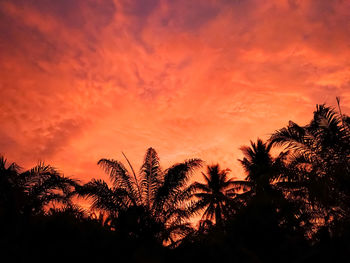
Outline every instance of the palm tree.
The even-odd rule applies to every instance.
[[[196,197],[197,201],[193,205],[193,210],[197,211],[205,209],[205,210],[202,216],[202,220],[211,220],[215,219],[216,226],[222,226],[223,219],[228,217],[231,212],[233,201],[233,197],[235,197],[235,192],[233,187],[234,183],[233,179],[228,178],[229,169],[221,170],[219,164],[207,166],[207,173],[202,173],[205,183],[201,183],[197,182],[193,183],[187,190],[193,192],[192,196]]]
[[[12,224],[16,221],[20,214],[21,205],[24,199],[24,190],[22,186],[19,182],[19,166],[14,163],[7,165],[6,159],[2,156],[0,156],[0,213],[1,225],[8,227],[8,224]]]
[[[148,235],[148,238],[154,238],[160,242],[170,242],[175,245],[175,240],[185,234],[190,228],[186,221],[193,213],[185,204],[190,194],[185,188],[190,176],[194,171],[194,169],[201,166],[202,161],[198,159],[190,159],[176,164],[165,170],[161,170],[159,158],[156,152],[153,148],[148,148],[142,165],[138,175],[125,155],[123,154],[130,168],[130,171],[119,161],[112,159],[101,159],[98,163],[109,175],[111,183],[111,187],[103,180],[93,180],[78,189],[79,194],[92,200],[91,208],[107,213],[112,220],[111,227],[121,231],[131,237],[143,238]]]
[[[284,167],[285,160],[288,153],[286,152],[281,152],[276,158],[272,157],[271,152],[272,144],[268,143],[264,143],[261,139],[258,138],[256,143],[251,141],[249,146],[243,146],[240,148],[244,155],[244,159],[239,159],[239,161],[242,165],[246,173],[246,178],[242,181],[234,181],[234,185],[237,191],[240,190],[244,192],[238,196],[241,198],[248,198],[258,194],[265,193],[273,188],[273,184],[280,180],[283,175]]]
[[[2,156],[0,156],[0,217],[2,221],[2,226],[9,229],[7,230],[12,232],[10,225],[17,228],[19,232],[31,217],[45,213],[47,208],[57,203],[61,205],[70,205],[74,188],[77,183],[75,180],[65,177],[59,173],[56,169],[51,166],[40,163],[32,169],[22,172],[20,167],[15,163],[7,164],[7,160]]]
[[[45,165],[44,163],[40,163],[36,166],[26,171],[22,172],[20,167],[15,163],[7,164],[7,160],[2,156],[0,156],[0,169],[1,191],[1,201],[6,202],[12,199],[13,202],[21,202],[20,209],[23,209],[22,213],[28,212],[33,215],[43,212],[46,206],[51,203],[57,202],[67,204],[71,202],[70,198],[73,192],[73,188],[77,185],[77,181],[61,175],[56,169],[49,165]],[[19,200],[13,200],[17,198]]]
[[[288,180],[295,183],[294,198],[299,198],[305,201],[307,209],[316,215],[316,219],[323,216],[325,222],[334,217],[342,217],[350,212],[350,206],[348,205],[350,200],[350,165],[349,161],[350,155],[350,134],[349,117],[342,114],[339,106],[339,113],[332,108],[324,105],[317,105],[313,118],[309,124],[302,126],[290,121],[288,126],[277,131],[270,137],[270,142],[275,145],[284,147],[290,151],[290,160],[289,169],[290,171]],[[339,99],[337,99],[339,105]]]
[[[278,222],[279,227],[283,227],[290,230],[300,230],[301,220],[299,213],[299,204],[288,199],[289,184],[285,180],[288,171],[286,165],[289,152],[287,151],[281,152],[277,157],[273,157],[271,153],[272,144],[265,142],[258,138],[256,143],[251,141],[251,145],[240,147],[245,157],[239,160],[243,167],[247,175],[244,181],[234,181],[233,184],[234,191],[236,191],[236,200],[240,200],[246,212],[254,214],[264,214],[272,220],[274,225]]]

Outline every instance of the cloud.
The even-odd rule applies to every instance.
[[[236,177],[242,176],[242,171],[236,159],[241,157],[239,147],[258,137],[267,138],[271,132],[287,124],[289,119],[305,124],[311,117],[315,104],[326,102],[334,105],[336,96],[341,96],[345,112],[349,110],[350,102],[349,57],[350,30],[348,16],[350,5],[348,1],[291,0],[279,1],[240,0],[180,1],[159,0],[107,1],[12,1],[2,0],[0,4],[0,81],[0,97],[5,98],[0,105],[1,128],[0,133],[0,151],[25,165],[30,165],[39,159],[47,160],[66,172],[87,179],[93,176],[102,176],[101,172],[93,169],[97,160],[103,157],[120,158],[123,150],[138,166],[147,147],[152,146],[158,150],[165,165],[197,156],[211,163],[217,162],[232,169]]]

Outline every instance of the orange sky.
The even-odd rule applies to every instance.
[[[157,150],[165,167],[172,163],[196,156],[210,163],[219,162],[222,166],[231,168],[233,176],[240,177],[243,173],[237,161],[241,154],[238,148],[259,137],[266,139],[271,132],[287,124],[290,119],[303,124],[310,119],[316,103],[335,104],[335,96],[341,96],[344,112],[350,112],[350,0],[279,0],[273,1],[251,0],[106,0],[102,1],[88,0],[0,0],[0,153],[26,167],[33,166],[39,159],[55,165],[67,175],[86,180],[104,176],[95,163],[102,157],[122,159],[121,151],[125,152],[138,169],[146,149],[151,146]]]

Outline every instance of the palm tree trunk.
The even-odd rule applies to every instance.
[[[216,226],[221,227],[222,223],[221,210],[220,204],[217,204],[217,205],[215,209],[215,216]]]

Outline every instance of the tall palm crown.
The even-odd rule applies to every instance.
[[[187,228],[185,221],[191,216],[191,212],[184,204],[190,194],[184,190],[187,182],[194,169],[201,166],[202,161],[198,159],[190,159],[176,164],[165,170],[161,169],[158,155],[153,148],[149,148],[146,153],[142,166],[138,174],[136,174],[134,169],[124,154],[124,156],[130,168],[130,171],[119,161],[111,159],[101,159],[98,163],[109,175],[112,185],[110,186],[102,180],[92,180],[77,191],[82,195],[92,198],[92,208],[105,211],[116,223],[116,229],[119,225],[119,231],[123,228],[119,223],[124,222],[130,226],[130,222],[133,220],[139,225],[134,225],[138,230],[144,227],[145,231],[149,231],[149,228],[158,228],[153,233],[160,242],[174,239],[176,235],[182,234]],[[136,229],[131,229],[130,235],[136,235],[132,232]],[[142,236],[142,233],[138,233],[137,235]]]
[[[205,183],[194,182],[189,188],[193,192],[193,196],[198,199],[193,206],[195,210],[199,211],[200,210],[205,209],[202,216],[202,220],[211,220],[215,219],[216,225],[221,225],[223,219],[229,215],[232,202],[235,195],[233,187],[233,179],[228,178],[229,169],[221,170],[219,165],[218,164],[210,166],[207,166],[207,173],[202,173]]]
[[[285,181],[286,168],[289,151],[282,151],[276,157],[272,156],[271,151],[273,145],[258,138],[256,143],[251,141],[251,145],[240,147],[245,157],[240,161],[247,175],[244,181],[233,181],[235,191],[243,191],[243,193],[237,193],[237,198],[247,210],[244,212],[262,214],[270,219],[265,218],[265,220],[273,220],[269,222],[285,229],[299,229],[301,219],[298,208],[299,204],[295,203],[288,199],[287,191],[290,187]]]
[[[342,211],[350,209],[349,203],[350,199],[349,193],[350,187],[350,133],[349,118],[340,112],[336,112],[333,108],[322,105],[317,105],[313,118],[309,124],[302,126],[290,121],[288,126],[277,131],[271,136],[270,140],[273,144],[286,147],[291,152],[289,169],[292,171],[289,175],[289,180],[295,182],[297,197],[310,200],[310,205],[311,209],[318,209],[322,208],[322,213],[326,213],[327,219],[332,214],[337,217],[341,216]]]
[[[252,142],[250,147],[246,146],[240,147],[244,155],[244,159],[238,161],[240,161],[247,174],[246,180],[254,183],[258,185],[264,184],[268,184],[272,176],[271,172],[273,164],[273,160],[271,154],[270,155],[271,145],[264,143],[261,139],[257,139],[257,143]]]
[[[294,122],[290,121],[288,126],[276,131],[270,138],[271,143],[278,145],[285,146],[289,149],[293,150],[298,156],[302,155],[313,163],[348,161],[350,152],[350,131],[348,123],[348,117],[338,114],[333,108],[322,105],[317,105],[313,118],[309,124],[305,126],[300,126]]]
[[[2,155],[0,158],[0,218],[5,221],[8,220],[11,224],[15,224],[21,218],[27,221],[29,217],[45,213],[48,205],[59,202],[62,205],[71,205],[71,197],[77,182],[60,174],[57,170],[50,166],[40,163],[32,169],[22,172],[20,167],[15,162],[8,165],[6,160]]]
[[[245,191],[244,195],[246,196],[271,189],[272,183],[276,181],[281,177],[284,165],[285,160],[287,153],[282,151],[276,158],[272,157],[271,152],[272,144],[268,143],[264,143],[261,139],[257,139],[256,143],[251,141],[251,145],[241,147],[241,151],[244,153],[244,158],[239,160],[243,167],[247,175],[244,181],[235,181],[234,183],[237,189]]]

